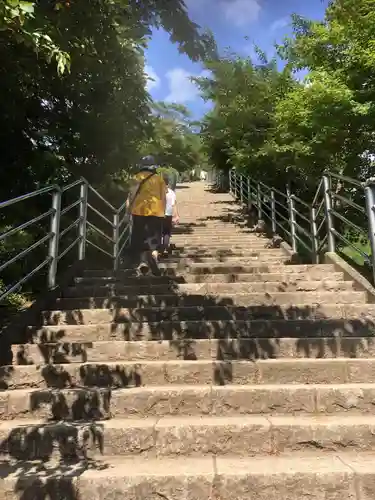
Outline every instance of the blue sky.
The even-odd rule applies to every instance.
[[[275,41],[280,42],[284,36],[290,34],[290,14],[295,13],[311,19],[319,19],[323,18],[327,0],[185,0],[191,19],[201,26],[209,28],[214,34],[220,50],[228,48],[237,53],[244,56],[252,56],[254,43],[269,55],[273,55],[274,51],[273,46]],[[203,69],[200,64],[191,62],[188,57],[179,54],[177,47],[169,41],[169,36],[162,30],[156,30],[153,35],[146,53],[146,72],[151,78],[148,83],[150,93],[154,99],[182,103],[190,109],[194,117],[199,117],[207,111],[207,106],[200,97],[194,84],[190,82],[189,77],[200,75]]]

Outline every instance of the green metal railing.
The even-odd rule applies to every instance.
[[[25,258],[32,252],[45,246],[46,248],[43,260],[32,269],[27,269],[23,276],[14,283],[6,284],[4,290],[0,291],[0,304],[11,294],[18,290],[34,276],[47,269],[47,285],[48,289],[56,288],[58,271],[62,259],[70,252],[76,249],[77,255],[74,261],[83,261],[86,256],[86,252],[88,245],[112,259],[113,270],[117,270],[119,266],[120,255],[130,240],[131,227],[124,202],[120,208],[116,208],[108,201],[93,187],[83,178],[65,186],[52,185],[6,201],[0,202],[0,211],[17,207],[22,213],[24,203],[32,198],[36,206],[43,196],[50,196],[49,209],[18,225],[6,229],[0,236],[0,244],[10,238],[37,224],[47,223],[46,234],[26,247],[21,249],[5,261],[0,263],[0,279],[7,268]],[[101,220],[108,229],[100,229],[94,220]],[[90,235],[96,235],[98,240],[102,240],[105,244],[92,240]],[[105,215],[99,205],[106,207],[110,215]],[[64,204],[65,194],[69,194],[70,202]],[[64,220],[70,221],[66,227],[62,228]]]
[[[267,222],[273,234],[280,234],[291,246],[294,252],[301,253],[307,253],[312,263],[319,263],[324,252],[335,252],[344,247],[348,248],[362,257],[363,261],[372,268],[373,280],[375,284],[375,179],[371,178],[364,182],[327,171],[323,175],[318,185],[315,196],[311,202],[306,201],[293,194],[289,186],[283,191],[267,185],[232,169],[229,173],[229,191],[236,200],[245,205],[251,205],[257,208],[258,219]],[[220,187],[225,186],[225,175],[221,172],[217,172],[213,182]],[[361,245],[357,243],[361,238],[365,245]],[[356,237],[347,237],[350,233]]]

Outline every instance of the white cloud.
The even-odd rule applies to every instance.
[[[197,87],[189,78],[194,77],[208,76],[208,71],[203,71],[199,74],[191,74],[183,68],[177,67],[167,72],[166,77],[169,83],[169,93],[165,99],[166,101],[171,102],[182,103],[191,102],[197,99],[199,95],[199,91]]]
[[[288,17],[284,17],[276,20],[272,23],[270,27],[270,31],[273,32],[277,31],[287,26],[289,26],[288,25],[290,21]]]
[[[240,27],[257,21],[261,10],[259,0],[221,0],[221,7],[227,20],[233,24]]]
[[[160,79],[153,68],[151,66],[147,65],[146,65],[144,70],[147,80],[147,89],[149,92],[154,89],[158,88],[160,85]]]

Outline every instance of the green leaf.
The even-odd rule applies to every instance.
[[[29,14],[33,14],[34,12],[34,2],[26,1],[20,1],[19,4],[19,8],[24,12]]]
[[[6,0],[6,3],[13,8],[19,7],[18,6],[20,2],[19,0]]]

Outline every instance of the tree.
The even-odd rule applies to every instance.
[[[144,146],[144,152],[153,155],[157,158],[158,164],[165,167],[172,167],[180,172],[188,171],[201,166],[207,162],[203,152],[201,139],[198,133],[193,131],[193,127],[188,109],[184,106],[180,104],[169,104],[162,102],[154,103],[153,125],[153,134],[151,140]]]
[[[212,77],[197,80],[204,97],[214,102],[214,109],[204,118],[202,131],[211,161],[222,168],[227,169],[234,167],[258,178],[270,181],[271,177],[275,178],[278,168],[274,158],[265,149],[273,129],[276,105],[289,89],[296,85],[293,80],[288,68],[280,72],[277,69],[275,61],[265,61],[259,65],[254,65],[250,59],[242,59],[236,56],[230,56],[218,62],[214,61],[208,64],[208,69],[212,72]]]
[[[169,32],[172,40],[179,44],[180,50],[193,59],[199,59],[215,53],[215,45],[211,34],[202,32],[189,18],[183,0],[100,0],[42,1],[0,0],[0,157],[0,200],[18,196],[49,183],[64,183],[83,176],[97,186],[113,186],[112,179],[121,178],[139,157],[141,146],[152,137],[151,97],[147,94],[143,52],[153,27],[162,27]],[[50,209],[50,198],[34,200],[27,208],[15,206],[0,213],[0,232]],[[47,231],[44,226],[36,225],[29,229],[21,243],[10,237],[6,249],[0,248],[0,260],[15,253],[23,243],[36,240]],[[9,268],[4,276],[7,284],[20,275],[20,268]]]

